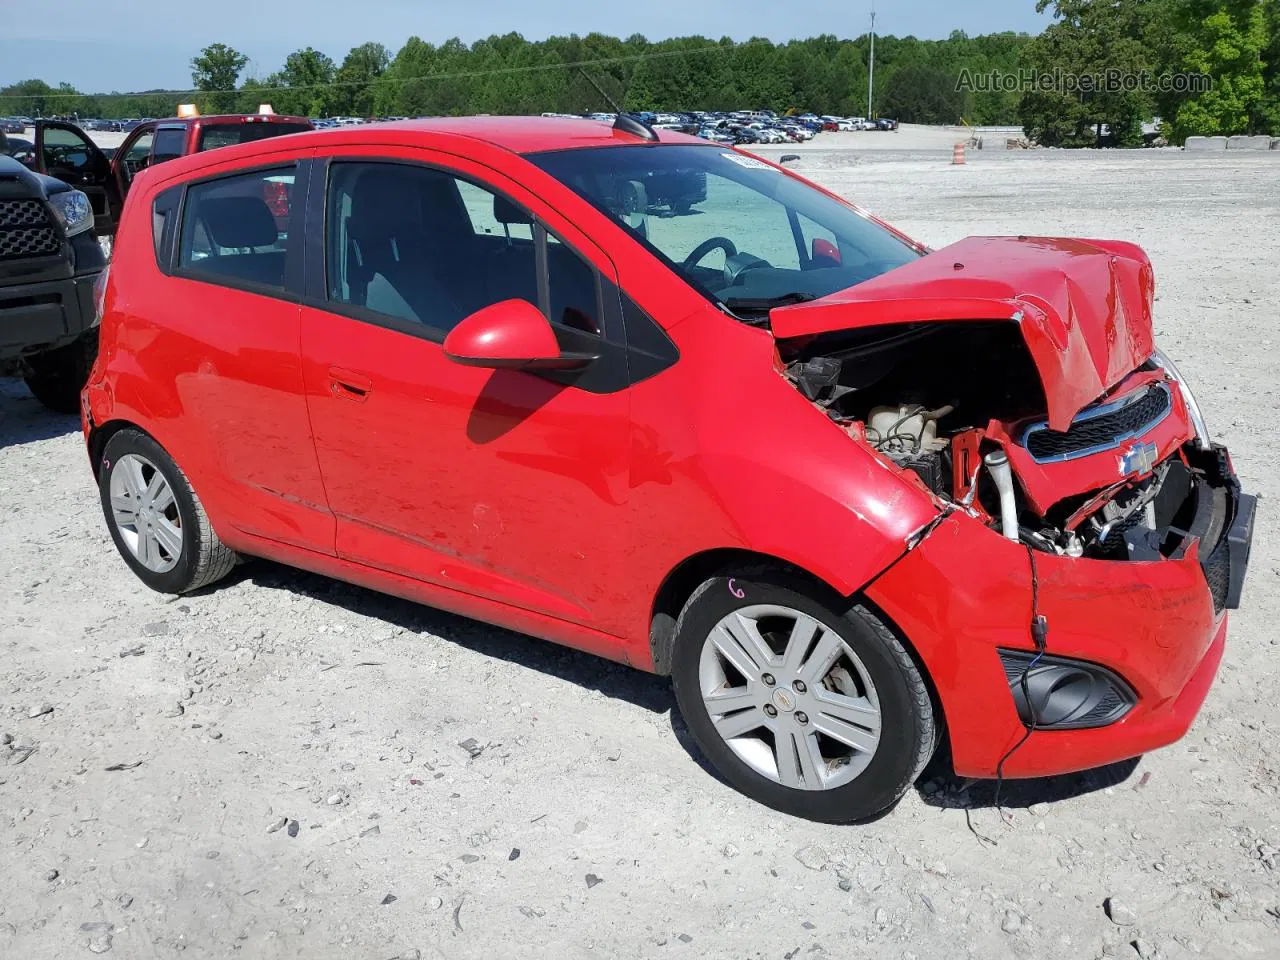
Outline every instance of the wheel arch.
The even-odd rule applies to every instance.
[[[676,621],[688,600],[700,584],[717,575],[731,571],[740,575],[766,570],[799,579],[815,591],[816,598],[836,608],[850,601],[826,580],[795,564],[770,554],[741,548],[716,548],[702,551],[683,560],[665,576],[654,598],[650,619],[650,648],[655,673],[666,677],[670,673]]]
[[[703,551],[687,558],[667,574],[655,595],[650,618],[650,650],[653,663],[653,672],[661,676],[670,676],[676,622],[686,603],[697,588],[708,579],[731,571],[742,574],[769,571],[800,580],[814,591],[814,598],[838,611],[857,604],[864,607],[895,635],[915,664],[927,688],[938,727],[938,743],[949,746],[949,732],[943,705],[930,669],[911,639],[886,611],[866,597],[861,591],[846,596],[822,578],[795,564],[769,554],[739,548],[720,548]]]
[[[94,424],[90,429],[87,439],[88,454],[95,482],[100,479],[103,453],[111,438],[123,430],[132,429],[146,436],[163,448],[163,444],[146,429],[134,422],[122,418],[107,421],[101,424]]]

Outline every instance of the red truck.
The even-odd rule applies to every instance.
[[[88,134],[72,122],[39,119],[35,125],[34,149],[22,160],[31,170],[65,181],[88,195],[95,215],[95,231],[100,236],[113,236],[117,220],[133,179],[141,169],[183,156],[220,147],[251,142],[315,129],[309,118],[277,115],[265,106],[260,114],[199,116],[194,109],[183,106],[178,117],[147,121],[131,130],[121,145],[110,155],[91,140]]]

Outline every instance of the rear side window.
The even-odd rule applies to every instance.
[[[157,129],[152,147],[151,166],[160,163],[177,158],[183,155],[186,133],[185,129]]]
[[[168,272],[171,261],[172,242],[176,224],[176,213],[181,195],[182,187],[173,187],[158,195],[153,205],[152,220],[153,241],[157,263],[163,272]]]
[[[193,278],[235,286],[245,285],[283,291],[285,284],[285,253],[295,175],[294,168],[263,170],[193,185],[188,188],[182,216],[181,240],[178,261],[180,272]]]

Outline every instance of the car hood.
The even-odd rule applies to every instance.
[[[1150,357],[1154,348],[1152,327],[1153,273],[1149,259],[1137,245],[1116,241],[1027,237],[971,237],[935,251],[897,269],[815,301],[777,308],[769,313],[774,337],[784,339],[859,328],[917,323],[1007,320],[1018,324],[1044,386],[1050,428],[1065,431],[1076,414]]]

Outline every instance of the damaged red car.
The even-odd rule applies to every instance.
[[[1104,239],[974,238],[931,251],[821,188],[752,155],[624,120],[470,118],[348,128],[181,158],[140,174],[129,195],[102,299],[102,349],[83,396],[83,424],[106,520],[123,560],[153,589],[180,593],[213,584],[242,558],[265,557],[545,638],[672,678],[679,708],[700,749],[729,784],[776,809],[829,823],[863,820],[895,804],[944,740],[958,775],[1036,778],[1137,756],[1183,736],[1210,688],[1245,575],[1255,510],[1176,367],[1152,342],[1153,268],[1138,246]]]

